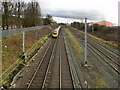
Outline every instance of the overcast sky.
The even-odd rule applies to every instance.
[[[106,20],[113,23],[118,24],[118,3],[120,0],[39,0],[41,8],[42,14],[43,15],[49,14],[53,16],[55,20],[57,20],[59,22],[63,22],[76,20],[80,21],[82,19],[86,17],[88,17],[89,20],[98,21]],[[67,18],[69,19],[64,19]]]
[[[105,20],[111,22],[115,24],[118,24],[118,3],[120,0],[34,0],[37,1],[41,4],[40,5],[43,17],[44,16],[46,16],[46,14],[49,14],[53,16],[54,20],[56,20],[58,22],[73,22],[74,20],[79,21],[83,20],[83,22],[85,17],[86,17],[91,21],[101,21]],[[24,0],[28,2],[32,0]]]

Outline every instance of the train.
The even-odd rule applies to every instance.
[[[55,29],[52,33],[52,37],[55,38],[57,38],[59,34],[59,31],[61,27],[60,25],[59,27]]]

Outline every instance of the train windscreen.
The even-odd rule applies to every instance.
[[[57,32],[53,32],[54,35],[57,35]]]

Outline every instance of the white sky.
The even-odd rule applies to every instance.
[[[67,17],[67,16],[72,18],[75,17],[76,19],[76,16],[79,21],[80,19],[81,18],[88,17],[92,20],[97,21],[106,20],[113,23],[118,24],[118,3],[120,0],[39,0],[41,8],[41,9],[43,15],[50,14],[56,18],[53,18],[59,22],[66,22],[65,19],[66,18],[57,18],[60,17]],[[70,18],[69,21],[71,21]]]

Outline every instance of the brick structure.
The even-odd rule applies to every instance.
[[[106,25],[104,26],[108,27],[114,27],[114,24],[110,22],[104,21],[100,21],[102,22],[93,22],[93,24]],[[87,24],[90,26],[92,25],[92,23]]]
[[[113,27],[115,25],[113,23],[105,21],[100,21],[102,22],[94,22],[93,24],[105,25],[107,27]]]

